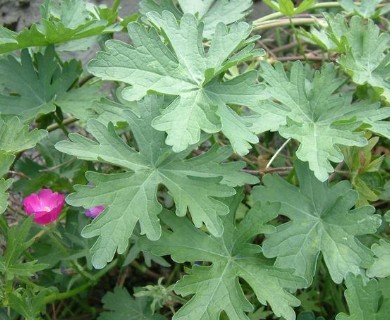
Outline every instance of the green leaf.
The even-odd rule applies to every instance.
[[[327,182],[319,182],[303,162],[296,162],[296,171],[300,184],[299,188],[290,184],[277,175],[266,175],[263,179],[264,186],[256,187],[253,194],[255,199],[281,203],[281,213],[289,218],[289,222],[279,225],[276,232],[269,235],[263,244],[264,255],[269,258],[277,257],[275,266],[283,268],[295,268],[294,274],[305,278],[310,286],[314,275],[319,254],[322,253],[331,277],[334,282],[341,283],[349,271],[357,275],[363,273],[362,269],[370,266],[373,260],[372,251],[359,242],[356,236],[375,233],[381,222],[381,218],[377,215],[373,215],[374,208],[370,206],[350,210],[355,204],[358,199],[357,191],[352,190],[349,181],[342,181],[331,187]]]
[[[113,293],[109,292],[103,297],[102,301],[104,305],[104,309],[109,310],[101,313],[98,318],[98,320],[161,320],[166,319],[164,316],[156,314],[152,314],[152,311],[150,307],[150,299],[143,297],[138,297],[135,299],[131,296],[125,288],[116,287]]]
[[[168,189],[176,204],[176,212],[178,216],[185,216],[189,208],[195,226],[201,227],[204,223],[213,235],[220,236],[223,232],[223,226],[220,217],[228,213],[228,207],[217,198],[226,197],[235,194],[234,186],[258,182],[257,178],[241,172],[244,163],[238,162],[220,164],[231,155],[231,148],[212,148],[204,154],[190,159],[184,159],[195,146],[182,153],[176,154],[164,143],[165,134],[152,128],[151,123],[162,107],[163,97],[149,96],[138,105],[138,115],[131,111],[124,113],[139,147],[139,152],[128,146],[115,132],[112,123],[107,127],[95,120],[89,121],[87,129],[99,142],[92,141],[77,134],[69,134],[70,141],[57,143],[56,148],[61,151],[85,160],[106,162],[123,168],[126,172],[110,174],[104,174],[91,172],[87,173],[87,178],[95,186],[75,186],[77,192],[68,196],[67,203],[76,206],[92,207],[104,204],[108,209],[83,230],[83,237],[99,237],[92,249],[94,267],[101,268],[113,258],[115,251],[122,253],[127,249],[129,239],[137,222],[140,223],[141,233],[154,240],[160,239],[161,231],[158,215],[162,208],[156,197],[157,188],[162,184]]]
[[[127,29],[134,45],[129,45],[116,40],[106,42],[107,51],[98,53],[97,58],[91,61],[88,68],[91,73],[105,80],[121,81],[131,85],[122,91],[123,97],[130,101],[139,100],[152,91],[177,97],[159,116],[153,119],[154,128],[169,133],[166,142],[176,152],[181,152],[191,145],[199,142],[202,131],[209,133],[223,132],[232,143],[234,150],[240,154],[246,154],[250,148],[250,143],[256,143],[259,138],[250,130],[249,123],[227,105],[234,104],[251,107],[257,104],[260,99],[264,98],[263,87],[256,83],[257,77],[256,71],[248,72],[224,82],[222,77],[226,70],[239,63],[260,55],[262,51],[254,49],[253,38],[245,40],[251,31],[251,27],[245,23],[234,24],[229,29],[222,23],[218,24],[209,49],[205,52],[202,41],[202,29],[194,15],[185,14],[178,25],[175,16],[167,10],[160,15],[155,12],[147,13],[148,18],[161,29],[151,28],[149,32],[139,23],[130,23]],[[158,32],[163,34],[170,46],[163,43]],[[237,132],[242,132],[238,137]]]
[[[259,234],[272,232],[274,228],[266,223],[277,216],[279,206],[275,204],[261,203],[257,202],[238,225],[235,221],[235,212],[242,198],[241,192],[227,200],[230,206],[230,214],[223,217],[224,231],[222,237],[215,237],[195,228],[188,219],[175,217],[171,212],[166,211],[161,216],[162,220],[166,223],[171,231],[165,230],[160,240],[154,242],[150,241],[144,244],[156,255],[171,255],[172,259],[178,263],[191,262],[196,262],[186,276],[177,282],[174,288],[175,292],[183,296],[195,295],[174,315],[173,319],[193,319],[218,320],[222,311],[226,313],[229,319],[240,320],[249,320],[245,313],[253,311],[253,307],[246,298],[239,280],[244,280],[253,290],[258,301],[264,305],[269,304],[277,317],[283,316],[287,320],[295,319],[295,314],[292,307],[299,305],[299,301],[287,290],[302,287],[304,283],[303,279],[293,276],[290,270],[282,270],[273,266],[271,261],[264,258],[261,253],[261,247],[252,243],[253,238]],[[200,262],[211,262],[211,265],[199,266]]]
[[[339,0],[339,2],[343,9],[349,13],[354,13],[358,14],[364,18],[369,18],[373,16],[377,13],[377,5],[383,1],[381,0],[363,0],[359,3],[357,3],[352,0]]]
[[[88,10],[87,7],[91,5],[83,0],[74,0],[52,1],[47,0],[41,7],[41,12],[42,16],[39,23],[33,24],[30,28],[26,28],[18,33],[9,30],[0,25],[0,54],[3,53],[33,46],[47,46],[51,44],[63,43],[73,40],[99,35],[104,33],[111,32],[108,27],[111,22],[101,19],[97,14],[100,10]]]
[[[315,4],[316,0],[304,0],[300,2],[299,6],[295,8],[292,0],[279,0],[275,1],[271,0],[264,0],[264,4],[265,3],[272,8],[277,11],[289,17],[293,17],[295,15],[303,12],[310,9]]]
[[[390,313],[390,300],[381,301],[381,292],[378,285],[378,282],[374,279],[367,282],[360,276],[355,276],[349,275],[346,279],[347,290],[345,292],[345,297],[347,301],[350,315],[343,313],[337,314],[336,320],[387,320]]]
[[[27,262],[23,261],[25,250],[31,246],[33,240],[27,241],[26,240],[32,225],[32,218],[27,218],[15,227],[9,228],[8,234],[6,239],[7,241],[7,248],[4,255],[0,257],[0,272],[5,275],[6,280],[12,280],[16,276],[21,276],[30,277],[36,272],[44,269],[48,266],[45,264],[40,264],[35,261]]]
[[[0,214],[2,214],[6,209],[8,205],[8,193],[5,193],[12,184],[13,180],[11,179],[6,180],[4,179],[0,179]]]
[[[390,276],[390,242],[380,239],[378,244],[373,244],[371,249],[374,253],[376,257],[374,262],[367,271],[367,275],[370,277],[377,277],[384,278]]]
[[[0,118],[0,152],[10,153],[14,154],[21,151],[32,148],[42,139],[47,136],[47,130],[35,129],[29,132],[29,126],[23,123],[17,117],[13,117],[6,121],[5,121]]]
[[[262,76],[268,85],[269,94],[279,103],[266,102],[256,108],[256,112],[263,116],[253,121],[253,128],[259,133],[269,130],[274,131],[278,130],[281,135],[286,138],[293,138],[298,140],[301,144],[296,154],[299,159],[308,162],[311,169],[319,180],[324,181],[328,178],[328,174],[334,171],[330,162],[341,162],[344,158],[339,146],[363,146],[368,143],[362,132],[355,132],[364,122],[369,130],[390,137],[390,124],[381,120],[390,116],[390,108],[379,108],[379,104],[370,104],[363,102],[351,104],[352,96],[346,93],[334,93],[342,85],[344,80],[337,77],[333,64],[325,64],[321,70],[315,72],[312,80],[307,79],[310,73],[306,71],[301,62],[295,62],[288,77],[281,63],[276,63],[275,68],[263,61],[262,65]]]
[[[173,13],[177,19],[181,18],[183,14],[187,13],[197,15],[198,19],[204,24],[203,36],[206,38],[210,38],[214,33],[217,25],[220,23],[227,25],[234,23],[243,19],[251,10],[253,3],[251,0],[242,0],[238,2],[229,0],[214,0],[196,1],[180,0],[178,1],[181,11],[176,8],[172,0],[161,0],[160,2],[153,0],[142,0],[140,4],[140,12],[145,15],[151,11],[155,11],[161,14],[165,9]]]
[[[380,33],[380,29],[373,21],[364,19],[358,16],[355,16],[351,19],[348,31],[344,35],[348,43],[348,49],[346,53],[339,58],[339,63],[347,73],[351,75],[353,81],[357,84],[362,85],[367,83],[373,87],[378,88],[382,96],[388,101],[390,101],[390,83],[388,79],[390,75],[390,69],[388,65],[390,58],[390,54],[387,53],[390,37],[390,33]]]
[[[55,49],[51,46],[46,49],[44,54],[38,53],[34,56],[34,62],[27,50],[22,50],[21,61],[19,62],[12,56],[8,56],[7,59],[0,59],[0,103],[2,106],[1,112],[3,116],[9,116],[16,115],[23,120],[30,120],[40,115],[54,111],[57,105],[61,106],[69,98],[68,95],[74,96],[76,93],[67,93],[77,79],[82,71],[80,63],[74,60],[64,63],[62,67],[55,57]],[[86,108],[94,101],[92,100],[79,107]],[[100,99],[97,95],[94,100]],[[86,90],[83,88],[76,90]]]

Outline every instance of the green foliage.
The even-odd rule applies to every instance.
[[[263,179],[264,186],[258,187],[254,190],[254,197],[263,201],[269,201],[281,204],[281,213],[292,220],[278,226],[276,232],[269,234],[263,245],[264,256],[271,258],[276,257],[275,267],[295,269],[294,274],[305,278],[309,286],[313,278],[320,252],[322,254],[332,279],[335,283],[341,283],[348,273],[363,274],[362,268],[368,268],[373,261],[372,252],[360,242],[356,236],[375,233],[381,223],[381,218],[377,215],[373,215],[374,208],[369,206],[357,209],[350,210],[355,204],[357,200],[357,192],[351,189],[349,182],[343,181],[331,186],[326,182],[319,182],[304,163],[296,162],[296,169],[300,184],[299,188],[292,185],[276,175],[266,175]]]
[[[113,258],[115,251],[122,253],[127,249],[129,239],[137,222],[139,221],[142,233],[154,240],[160,239],[161,231],[158,216],[162,208],[156,197],[157,188],[161,184],[167,187],[176,204],[176,212],[178,216],[184,216],[190,210],[194,224],[199,228],[204,223],[213,235],[220,236],[224,230],[220,216],[228,214],[228,207],[216,198],[231,196],[236,193],[232,187],[249,183],[255,183],[257,179],[239,171],[243,163],[233,163],[221,164],[231,153],[230,148],[212,149],[200,156],[185,160],[185,158],[195,146],[179,154],[174,153],[164,144],[165,134],[152,128],[151,123],[158,113],[162,105],[163,99],[158,97],[148,97],[138,105],[138,115],[132,111],[126,112],[126,119],[131,127],[139,148],[139,152],[130,147],[116,134],[112,125],[107,127],[96,121],[91,120],[88,124],[88,130],[97,139],[98,143],[76,134],[69,135],[71,142],[59,142],[56,149],[85,160],[97,160],[117,165],[129,171],[107,175],[93,172],[87,173],[87,178],[94,186],[75,186],[77,192],[66,199],[68,203],[77,206],[91,207],[104,204],[108,209],[83,230],[83,236],[88,237],[100,236],[92,249],[94,267],[101,268]]]
[[[32,25],[29,29],[25,28],[21,32],[17,33],[9,30],[0,25],[0,54],[19,49],[36,46],[48,46],[51,44],[56,44],[97,35],[112,31],[107,27],[114,21],[108,21],[100,17],[101,12],[96,8],[92,10],[89,9],[86,1],[82,0],[66,0],[62,1],[56,0],[46,0],[41,7],[41,18],[40,22]],[[113,17],[115,18],[114,12],[112,12]]]
[[[252,6],[252,1],[248,0],[235,1],[227,0],[217,0],[195,1],[180,0],[178,1],[181,11],[178,10],[172,0],[142,0],[140,3],[140,12],[145,15],[149,12],[157,12],[161,14],[165,10],[167,10],[174,14],[177,19],[181,18],[183,14],[187,13],[197,15],[198,19],[204,24],[203,34],[205,38],[210,38],[214,33],[217,25],[220,23],[227,25],[234,23],[241,20],[249,13]]]
[[[242,288],[238,280],[240,278],[250,285],[254,292],[258,301],[264,305],[268,302],[276,316],[282,316],[288,320],[295,319],[295,313],[291,307],[299,305],[299,300],[292,296],[287,289],[299,288],[304,284],[303,279],[293,276],[289,270],[283,270],[272,266],[272,262],[264,258],[261,253],[261,247],[252,243],[253,238],[259,234],[272,232],[274,228],[266,223],[277,216],[279,205],[256,202],[240,223],[235,223],[235,213],[242,197],[239,191],[236,196],[229,198],[230,213],[223,217],[224,231],[222,237],[215,237],[195,228],[187,219],[175,217],[171,212],[166,211],[161,216],[171,231],[165,230],[158,241],[145,243],[157,255],[171,255],[172,259],[178,263],[191,262],[196,262],[186,276],[176,284],[174,288],[175,292],[184,296],[194,294],[191,300],[174,315],[173,319],[218,319],[223,310],[230,319],[248,319],[244,312],[252,311],[253,308],[245,296]],[[212,262],[211,266],[205,265],[199,265],[199,262]]]
[[[135,299],[130,295],[126,289],[117,287],[115,288],[113,293],[109,292],[103,297],[102,301],[104,304],[104,309],[109,310],[101,313],[98,320],[160,320],[166,319],[164,316],[152,313],[150,306],[149,299],[144,297],[138,297]]]
[[[189,146],[200,141],[201,131],[212,133],[222,131],[231,142],[234,150],[240,154],[246,154],[250,147],[249,143],[256,143],[259,139],[250,129],[248,123],[226,104],[238,104],[253,108],[263,96],[261,85],[256,84],[257,73],[253,71],[242,74],[227,81],[222,81],[223,74],[230,68],[242,62],[262,54],[262,51],[254,49],[253,41],[258,38],[246,39],[252,29],[247,23],[237,23],[228,28],[223,23],[218,24],[207,53],[203,50],[202,37],[202,30],[195,16],[185,13],[178,26],[175,16],[166,10],[161,15],[155,12],[148,13],[147,16],[151,22],[159,27],[159,29],[152,28],[148,31],[140,23],[130,23],[128,27],[129,35],[133,42],[131,46],[119,41],[108,41],[106,45],[107,51],[99,53],[96,59],[91,61],[88,68],[91,73],[105,80],[118,80],[133,86],[123,89],[122,94],[125,99],[132,101],[141,99],[148,93],[157,92],[163,94],[177,96],[169,106],[162,111],[162,115],[156,116],[151,123],[155,129],[169,133],[165,143],[172,146],[175,152],[181,152]],[[164,35],[169,47],[162,42],[158,32]]]
[[[0,104],[2,104],[1,113],[4,116],[11,116],[16,115],[23,120],[30,120],[40,115],[55,111],[56,106],[64,107],[63,111],[68,112],[66,106],[69,105],[69,101],[80,100],[78,106],[85,108],[95,100],[99,98],[98,87],[90,87],[80,88],[69,91],[82,72],[81,64],[74,60],[65,63],[61,66],[55,55],[54,47],[50,46],[46,49],[44,54],[38,53],[34,56],[34,61],[26,49],[22,51],[21,60],[19,63],[13,56],[9,56],[5,59],[0,59]]]
[[[0,319],[21,319],[159,319],[250,320],[282,318],[288,320],[386,320],[390,315],[389,169],[390,110],[388,5],[379,0],[367,1],[264,0],[275,12],[253,21],[253,26],[242,21],[252,8],[251,0],[141,0],[140,12],[127,16],[120,0],[113,0],[111,8],[78,0],[44,0],[39,21],[17,33],[0,26]],[[57,221],[42,227],[23,214],[23,197],[47,187],[68,197]],[[79,58],[78,50],[90,49],[97,44],[103,49],[91,62],[68,59],[67,51]],[[40,215],[55,206],[53,199],[36,199]],[[121,30],[128,31],[131,44],[113,40]],[[89,217],[95,206],[105,206],[97,217]],[[103,292],[115,288],[103,297],[103,309],[98,300]],[[257,34],[266,29],[261,40]],[[326,20],[317,17],[323,11]]]
[[[269,130],[278,131],[283,137],[297,139],[301,144],[296,154],[299,159],[309,162],[310,169],[314,171],[315,175],[319,180],[324,181],[328,178],[328,174],[334,170],[330,162],[339,162],[343,161],[343,155],[338,145],[351,146],[366,146],[367,141],[362,132],[356,132],[363,122],[371,131],[390,136],[390,122],[379,121],[390,116],[390,108],[379,108],[379,104],[371,104],[367,102],[351,103],[352,97],[346,93],[334,93],[343,83],[343,78],[338,78],[333,64],[324,65],[321,71],[315,73],[308,86],[308,75],[301,62],[297,62],[293,64],[288,77],[280,62],[273,67],[265,61],[262,65],[262,76],[268,85],[267,89],[271,96],[280,103],[266,102],[259,106],[256,111],[262,115],[253,125],[259,133]]]
[[[349,275],[346,279],[347,290],[345,292],[345,297],[347,301],[350,315],[347,315],[343,313],[337,315],[336,320],[387,320],[390,313],[390,301],[388,298],[381,302],[381,292],[379,288],[377,280],[369,280],[368,282],[362,277]]]

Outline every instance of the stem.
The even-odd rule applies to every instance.
[[[103,269],[98,272],[94,275],[93,276],[93,281],[84,284],[78,287],[66,292],[58,293],[54,293],[44,298],[44,304],[48,304],[53,302],[57,300],[63,300],[74,296],[80,293],[86,289],[92,286],[103,276],[109,271],[115,267],[117,263],[117,259],[116,259],[108,265]]]
[[[297,31],[295,27],[294,23],[292,23],[292,20],[290,16],[289,19],[290,26],[293,32],[295,39],[297,43],[299,52],[302,54],[305,60],[306,61],[307,61],[307,57],[306,56],[301,42]]]
[[[325,20],[314,17],[311,18],[292,18],[288,19],[288,18],[273,20],[262,23],[254,24],[253,32],[254,31],[256,31],[265,30],[277,27],[292,25],[309,25],[315,22],[321,22]]]
[[[73,117],[69,117],[62,122],[62,126],[70,124],[74,122],[78,121],[78,119]],[[60,128],[61,128],[59,124],[58,123],[47,126],[47,131],[50,132],[51,132]]]
[[[64,125],[64,122],[59,119],[56,114],[53,113],[53,117],[57,124],[59,128],[63,131],[66,136],[68,136],[69,133],[68,132]]]
[[[308,10],[322,9],[329,8],[341,8],[341,4],[337,2],[324,2],[322,3],[318,3],[309,8]],[[259,23],[263,22],[279,18],[284,16],[281,12],[277,12],[265,16],[254,21],[253,25],[261,24]],[[360,5],[360,2],[355,2],[355,4]],[[384,6],[383,5],[385,4],[381,4],[376,7]]]
[[[283,144],[275,153],[271,158],[267,164],[265,169],[268,169],[279,154],[291,140],[291,138],[287,139],[289,140],[286,140]]]

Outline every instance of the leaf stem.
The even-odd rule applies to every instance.
[[[254,24],[253,31],[260,31],[275,28],[277,27],[297,25],[309,25],[315,22],[321,22],[325,21],[324,19],[320,19],[316,17],[311,17],[309,18],[286,18],[273,20],[262,23]]]
[[[275,153],[271,158],[267,164],[265,168],[266,169],[268,169],[279,154],[287,145],[291,140],[291,138],[290,138],[286,140],[282,145]]]
[[[73,123],[77,121],[78,121],[78,119],[73,117],[68,117],[70,118],[66,118],[62,123],[63,126]],[[51,132],[56,130],[62,127],[57,123],[55,124],[49,125],[46,130],[49,132]]]
[[[53,302],[57,300],[62,300],[73,297],[74,296],[82,292],[86,289],[92,286],[103,276],[109,271],[115,267],[117,263],[117,259],[116,259],[108,265],[103,269],[98,272],[94,275],[91,277],[93,277],[93,281],[91,281],[69,291],[60,293],[54,293],[44,298],[44,304],[48,304]]]

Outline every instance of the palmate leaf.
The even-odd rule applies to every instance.
[[[374,207],[368,206],[351,210],[358,199],[358,194],[351,187],[348,181],[342,181],[333,186],[329,186],[327,182],[319,182],[303,162],[296,162],[296,169],[300,184],[299,188],[290,184],[277,175],[266,175],[263,179],[264,186],[254,189],[254,199],[281,203],[281,214],[288,217],[291,221],[278,226],[276,232],[269,235],[263,244],[263,251],[265,256],[271,258],[277,257],[275,265],[278,267],[295,269],[294,274],[303,277],[307,280],[308,286],[312,282],[319,254],[322,253],[331,277],[334,282],[341,283],[349,271],[357,275],[363,273],[362,269],[370,266],[373,261],[371,250],[360,243],[356,236],[374,233],[381,224],[381,218],[377,215],[373,215]]]
[[[367,83],[372,86],[379,89],[383,97],[390,102],[390,83],[388,79],[390,76],[390,54],[386,53],[389,46],[390,34],[386,33],[380,33],[380,29],[373,21],[364,19],[358,16],[355,16],[351,19],[348,31],[344,35],[348,43],[348,49],[346,53],[339,58],[338,62],[351,76],[353,81],[358,84],[362,85]]]
[[[256,143],[259,139],[250,129],[248,123],[227,105],[236,104],[250,107],[254,106],[264,97],[262,85],[256,84],[257,72],[253,71],[245,73],[225,82],[221,79],[225,71],[232,66],[261,54],[261,51],[254,49],[253,38],[245,40],[252,30],[247,23],[237,23],[228,28],[222,23],[218,24],[206,54],[202,41],[202,29],[194,15],[186,14],[181,18],[179,26],[174,15],[165,10],[161,15],[152,11],[146,15],[154,25],[159,26],[159,30],[152,28],[148,31],[139,23],[130,23],[127,28],[134,45],[130,45],[115,40],[106,42],[107,51],[98,53],[97,58],[91,61],[88,68],[91,73],[106,80],[122,81],[133,86],[124,89],[122,94],[125,99],[132,101],[141,99],[149,92],[156,92],[177,97],[161,114],[153,119],[153,128],[169,133],[165,143],[172,146],[175,152],[181,152],[191,145],[199,142],[202,131],[209,133],[222,131],[231,142],[234,150],[240,154],[246,154],[250,147],[249,143]],[[169,45],[163,43],[158,32],[163,34]]]
[[[32,25],[29,29],[25,28],[21,32],[17,33],[9,30],[4,27],[0,26],[0,54],[3,53],[34,46],[47,46],[51,44],[63,43],[69,41],[102,34],[110,22],[100,18],[100,17],[87,9],[88,3],[84,0],[73,0],[53,1],[47,0],[41,7],[41,19],[39,23]]]
[[[371,104],[363,102],[351,104],[352,97],[349,93],[339,94],[333,93],[343,84],[343,79],[336,77],[336,72],[332,64],[328,64],[314,74],[312,81],[308,82],[306,71],[301,62],[294,63],[288,77],[280,62],[273,67],[265,61],[262,65],[262,76],[268,85],[268,89],[271,95],[278,103],[266,102],[256,108],[256,112],[263,116],[253,121],[253,130],[259,133],[269,130],[278,131],[284,138],[294,138],[301,143],[296,155],[300,159],[309,163],[310,169],[314,171],[315,175],[319,180],[324,181],[328,178],[328,174],[334,170],[330,162],[341,162],[344,158],[339,146],[365,146],[367,142],[363,132],[354,131],[364,123],[369,131],[390,137],[390,122],[380,121],[390,116],[390,108],[379,108],[380,104]]]
[[[180,10],[175,6],[172,0],[162,0],[158,1],[154,0],[142,0],[140,3],[140,11],[142,14],[146,14],[150,12],[155,11],[161,14],[165,9],[173,13],[177,19],[181,18],[183,14],[187,13],[197,15],[200,20],[204,25],[203,36],[206,38],[210,38],[214,34],[216,26],[221,22],[226,25],[231,24],[243,19],[250,11],[253,4],[252,0],[242,0],[238,2],[231,0],[208,0],[200,1],[178,0],[178,5],[180,6]]]
[[[22,50],[21,61],[16,60],[13,56],[9,56],[5,59],[0,59],[0,95],[1,115],[8,116],[16,115],[23,120],[30,120],[40,115],[52,112],[58,106],[63,107],[63,111],[67,112],[67,107],[69,104],[69,100],[78,100],[74,97],[77,96],[86,104],[78,104],[81,108],[86,108],[96,100],[99,99],[98,87],[84,87],[68,91],[78,78],[82,71],[80,63],[75,60],[64,63],[62,67],[55,57],[54,47],[50,46],[46,49],[44,54],[38,53],[34,56],[35,64],[27,50]]]
[[[340,0],[339,2],[343,9],[350,13],[356,13],[363,17],[364,18],[369,18],[373,16],[377,13],[380,12],[380,9],[377,9],[377,5],[383,1],[381,0],[363,0],[358,4],[352,0]]]
[[[390,242],[381,239],[378,244],[373,244],[371,248],[374,253],[376,257],[374,262],[367,271],[367,275],[370,277],[380,277],[382,278],[390,276]]]
[[[183,296],[194,295],[189,302],[174,315],[173,319],[187,319],[218,320],[223,311],[227,314],[228,318],[233,320],[249,320],[245,313],[254,309],[245,296],[239,280],[243,280],[251,286],[259,302],[264,305],[269,304],[276,316],[282,316],[288,320],[296,319],[292,306],[299,306],[299,300],[289,293],[288,289],[300,288],[305,284],[302,279],[291,274],[291,270],[284,270],[274,267],[271,261],[264,258],[261,253],[261,247],[251,243],[256,235],[274,231],[274,227],[266,224],[276,216],[279,209],[278,204],[256,203],[239,224],[235,223],[235,213],[242,198],[241,192],[227,200],[230,207],[230,214],[223,217],[224,231],[222,237],[215,237],[195,228],[188,219],[175,217],[171,212],[166,211],[161,216],[171,231],[165,230],[160,240],[156,241],[145,241],[145,245],[156,255],[171,255],[172,259],[178,263],[189,262],[211,262],[211,266],[193,266],[186,276],[175,284],[174,291]]]
[[[76,156],[80,159],[106,162],[124,168],[126,172],[113,174],[87,173],[87,178],[95,186],[75,186],[76,193],[67,197],[67,203],[76,206],[92,207],[104,204],[108,209],[83,230],[83,236],[88,237],[100,236],[92,249],[94,267],[101,268],[113,258],[116,250],[120,253],[125,252],[130,237],[137,222],[139,222],[142,234],[153,240],[160,239],[161,229],[158,216],[162,209],[156,195],[158,186],[162,184],[169,190],[176,204],[176,215],[185,216],[189,208],[194,224],[199,228],[204,223],[213,235],[220,236],[223,232],[223,224],[220,217],[228,213],[228,207],[217,198],[226,197],[235,194],[234,186],[257,182],[257,178],[240,172],[244,164],[235,162],[220,164],[231,155],[231,148],[212,148],[203,155],[186,160],[186,156],[195,146],[182,153],[176,154],[164,143],[165,134],[152,128],[150,123],[162,107],[163,97],[149,96],[139,104],[138,116],[130,111],[124,113],[139,147],[139,152],[130,147],[116,134],[112,125],[107,127],[95,120],[89,121],[87,129],[99,141],[96,142],[76,134],[69,134],[71,141],[60,142],[55,146],[58,150]]]
[[[389,318],[390,310],[390,300],[386,298],[382,300],[381,290],[376,279],[371,280],[366,283],[361,276],[353,276],[349,274],[346,279],[347,290],[345,292],[345,297],[347,301],[350,315],[341,313],[336,316],[336,320],[386,320]]]
[[[117,287],[115,288],[113,293],[109,292],[103,297],[102,301],[104,304],[104,309],[111,310],[102,312],[99,316],[97,320],[162,320],[166,319],[164,316],[152,313],[150,306],[149,299],[144,297],[138,297],[134,299],[128,292],[126,289]]]

